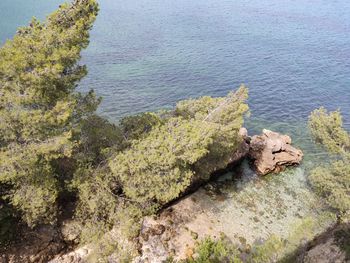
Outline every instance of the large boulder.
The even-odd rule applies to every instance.
[[[262,135],[256,135],[251,138],[250,145],[249,156],[252,160],[257,173],[260,175],[265,175],[272,172],[278,172],[285,168],[286,166],[297,165],[302,161],[303,155],[302,151],[290,145],[292,141],[289,136],[280,134],[269,130],[264,129]]]

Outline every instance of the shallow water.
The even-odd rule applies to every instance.
[[[246,165],[242,167],[240,179],[229,177],[219,198],[214,197],[212,205],[220,211],[217,215],[228,230],[244,224],[239,233],[231,232],[251,240],[273,233],[285,235],[289,225],[298,218],[314,214],[312,198],[306,182],[306,176],[310,168],[325,157],[324,152],[312,143],[307,130],[306,121],[310,111],[322,105],[332,110],[341,108],[346,127],[350,127],[350,1],[344,0],[288,0],[284,1],[234,0],[191,0],[100,0],[101,10],[91,35],[91,44],[83,54],[82,63],[87,64],[90,72],[78,88],[83,91],[94,89],[103,99],[99,112],[114,121],[128,114],[171,107],[179,100],[203,95],[222,96],[244,82],[250,89],[251,118],[245,123],[251,133],[259,133],[263,127],[291,135],[295,144],[304,151],[305,159],[302,166],[294,170],[288,170],[280,175],[259,179]],[[32,15],[42,18],[59,4],[60,0],[0,0],[0,43],[13,36],[18,26],[25,25]],[[247,233],[256,233],[251,238]],[[257,211],[250,211],[253,206]],[[278,209],[285,212],[279,214]]]
[[[299,122],[291,122],[287,124],[283,122],[270,123],[270,128],[292,136],[294,145],[302,149],[304,153],[304,158],[301,166],[289,168],[279,174],[272,174],[262,177],[257,175],[251,168],[247,160],[237,167],[233,171],[204,187],[204,191],[196,192],[196,198],[205,209],[208,217],[217,219],[217,228],[224,232],[232,240],[239,243],[242,238],[251,245],[274,234],[286,238],[293,233],[295,226],[307,218],[319,219],[320,223],[326,206],[311,189],[307,179],[308,174],[312,168],[323,163],[327,162],[328,155],[323,149],[313,143],[308,133],[306,124]],[[267,121],[251,119],[248,126],[251,131],[260,131],[266,125]],[[335,221],[327,219],[315,230],[314,234],[319,233]]]
[[[247,162],[242,162],[244,163],[232,173],[220,178],[217,182],[213,182],[204,187],[206,192],[201,191],[197,192],[196,197],[202,204],[208,216],[217,220],[216,227],[220,229],[232,240],[237,242],[243,237],[247,243],[251,245],[267,238],[273,234],[286,238],[291,234],[296,224],[309,217],[314,218],[321,217],[324,210],[324,205],[310,189],[306,181],[305,170],[301,167],[285,171],[278,175],[269,175],[263,178],[257,176],[250,168]],[[325,225],[331,224],[333,220],[326,220]],[[203,197],[204,193],[210,197]],[[323,229],[318,229],[315,232],[319,231]]]

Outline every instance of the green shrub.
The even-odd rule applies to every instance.
[[[119,243],[121,239],[117,239],[114,237],[110,236],[106,236],[96,241],[93,245],[93,250],[86,260],[86,262],[91,263],[104,263],[113,262],[124,263],[128,263],[132,262],[132,260],[136,253],[133,248],[124,247]],[[109,258],[113,258],[113,260],[109,260]]]
[[[343,127],[342,117],[339,111],[329,112],[324,108],[320,108],[312,112],[309,118],[309,127],[312,134],[316,141],[316,142],[320,143],[326,147],[330,152],[340,154],[349,158],[350,156],[349,152],[350,150],[350,139],[349,134]]]
[[[133,142],[130,148],[118,154],[109,164],[114,177],[121,183],[123,191],[129,199],[140,203],[154,201],[161,204],[166,203],[178,197],[196,179],[208,180],[210,174],[217,169],[224,168],[228,163],[231,156],[238,146],[241,139],[238,133],[243,121],[243,117],[248,109],[247,105],[244,103],[247,97],[247,88],[241,87],[237,92],[231,93],[225,98],[216,99],[202,98],[197,101],[190,101],[180,102],[176,108],[177,116],[169,119],[162,125],[155,126],[145,138]],[[204,110],[208,115],[201,114]],[[197,106],[192,108],[192,104]],[[182,112],[191,112],[186,114]]]
[[[195,250],[196,258],[190,258],[185,261],[188,263],[238,263],[242,262],[239,257],[240,253],[236,247],[223,238],[218,240],[214,240],[208,237],[199,243]]]
[[[211,171],[227,165],[220,158],[226,154],[231,155],[240,141],[238,133],[243,121],[243,116],[247,110],[245,102],[247,91],[243,86],[238,92],[232,93],[225,99],[213,99],[219,111],[207,120],[186,117],[173,113],[161,118],[152,113],[141,114],[134,117],[125,118],[117,128],[93,116],[93,125],[86,125],[87,132],[81,132],[87,139],[87,150],[81,152],[92,152],[92,156],[100,155],[101,150],[110,149],[113,154],[106,166],[103,162],[96,166],[92,161],[78,161],[79,166],[75,173],[71,187],[77,190],[78,203],[75,215],[82,225],[82,242],[96,240],[113,226],[117,224],[124,237],[131,238],[137,236],[140,228],[140,219],[145,215],[153,213],[162,205],[176,198],[196,179],[207,180]],[[200,164],[204,166],[207,159],[212,158],[211,167],[199,174]],[[102,134],[103,139],[105,131],[109,135],[107,141],[98,142],[98,134]],[[236,117],[224,120],[225,114]],[[208,106],[208,112],[216,109]],[[120,131],[125,139],[120,139]]]
[[[156,128],[144,139],[140,141],[136,141],[129,149],[119,154],[109,163],[114,176],[121,182],[124,193],[130,198],[138,202],[145,202],[153,200],[163,203],[168,202],[179,196],[186,187],[190,185],[193,174],[190,168],[193,164],[208,153],[208,146],[211,142],[211,138],[216,131],[215,127],[210,126],[197,121],[189,121],[178,118],[174,118],[164,125]]]
[[[250,262],[255,263],[261,263],[278,262],[278,261],[283,254],[285,246],[283,239],[275,235],[271,235],[268,239],[261,244],[259,245],[255,245],[252,249],[252,253],[250,256]]]

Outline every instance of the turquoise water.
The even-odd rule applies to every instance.
[[[316,165],[322,163],[327,156],[311,141],[306,124],[307,117],[312,110],[322,105],[332,110],[341,108],[346,127],[350,129],[350,0],[268,0],[100,0],[101,11],[91,34],[91,44],[83,54],[82,63],[87,64],[89,73],[79,86],[80,91],[95,90],[103,99],[100,109],[101,114],[115,121],[128,114],[171,107],[179,100],[203,95],[222,96],[243,83],[250,87],[249,103],[252,117],[245,123],[251,133],[259,133],[264,127],[291,135],[294,143],[304,151],[304,162],[299,168],[287,170],[279,175],[272,175],[262,178],[256,176],[246,162],[234,172],[216,182],[225,199],[207,196],[205,188],[195,193],[207,218],[220,219],[221,223],[212,227],[218,231],[224,231],[233,240],[238,236],[243,236],[250,244],[273,233],[286,237],[292,222],[308,216],[316,218],[322,207],[307,183],[306,176],[309,170]],[[18,26],[27,24],[32,15],[42,18],[58,6],[61,0],[0,0],[0,43],[13,36]],[[191,227],[201,226],[195,218]]]
[[[91,35],[91,44],[84,53],[82,62],[88,65],[89,73],[78,89],[85,91],[93,88],[104,99],[100,109],[101,114],[115,121],[127,114],[173,106],[178,100],[203,95],[222,96],[243,82],[250,87],[250,97],[249,101],[252,112],[252,117],[264,120],[266,124],[283,121],[287,126],[297,122],[304,122],[311,111],[315,108],[323,105],[330,109],[340,108],[344,114],[347,127],[350,127],[350,2],[346,0],[288,0],[284,1],[236,0],[151,0],[100,0],[101,11]],[[61,1],[57,0],[0,0],[0,43],[13,36],[18,26],[27,24],[32,15],[42,18],[57,7]]]

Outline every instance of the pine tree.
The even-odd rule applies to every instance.
[[[55,221],[57,210],[57,199],[64,183],[60,173],[55,164],[57,160],[70,157],[79,142],[77,139],[82,120],[86,118],[94,112],[99,102],[92,91],[85,96],[75,91],[77,84],[87,73],[86,67],[78,64],[82,49],[86,48],[89,42],[89,33],[98,11],[98,6],[95,0],[76,0],[69,4],[65,4],[61,6],[43,22],[33,19],[29,26],[20,28],[13,39],[6,42],[0,50],[0,187],[7,190],[2,197],[20,212],[24,221],[31,227],[39,223],[51,223]]]
[[[227,97],[219,98],[202,97],[196,100],[189,100],[178,103],[173,116],[153,128],[145,138],[133,141],[130,148],[116,155],[109,163],[113,176],[120,184],[127,197],[139,203],[155,201],[160,204],[166,203],[176,198],[188,188],[196,180],[208,180],[211,173],[219,169],[225,168],[242,139],[238,134],[243,122],[243,118],[249,107],[245,102],[248,96],[246,87],[242,87],[235,92],[229,93]]]
[[[309,119],[309,126],[312,134],[316,141],[322,144],[327,148],[329,152],[337,155],[337,160],[328,165],[323,165],[316,168],[311,172],[310,181],[319,194],[324,197],[327,202],[332,208],[336,210],[341,220],[346,221],[350,220],[350,135],[343,127],[342,117],[339,111],[332,112],[328,112],[323,107],[312,112]]]

